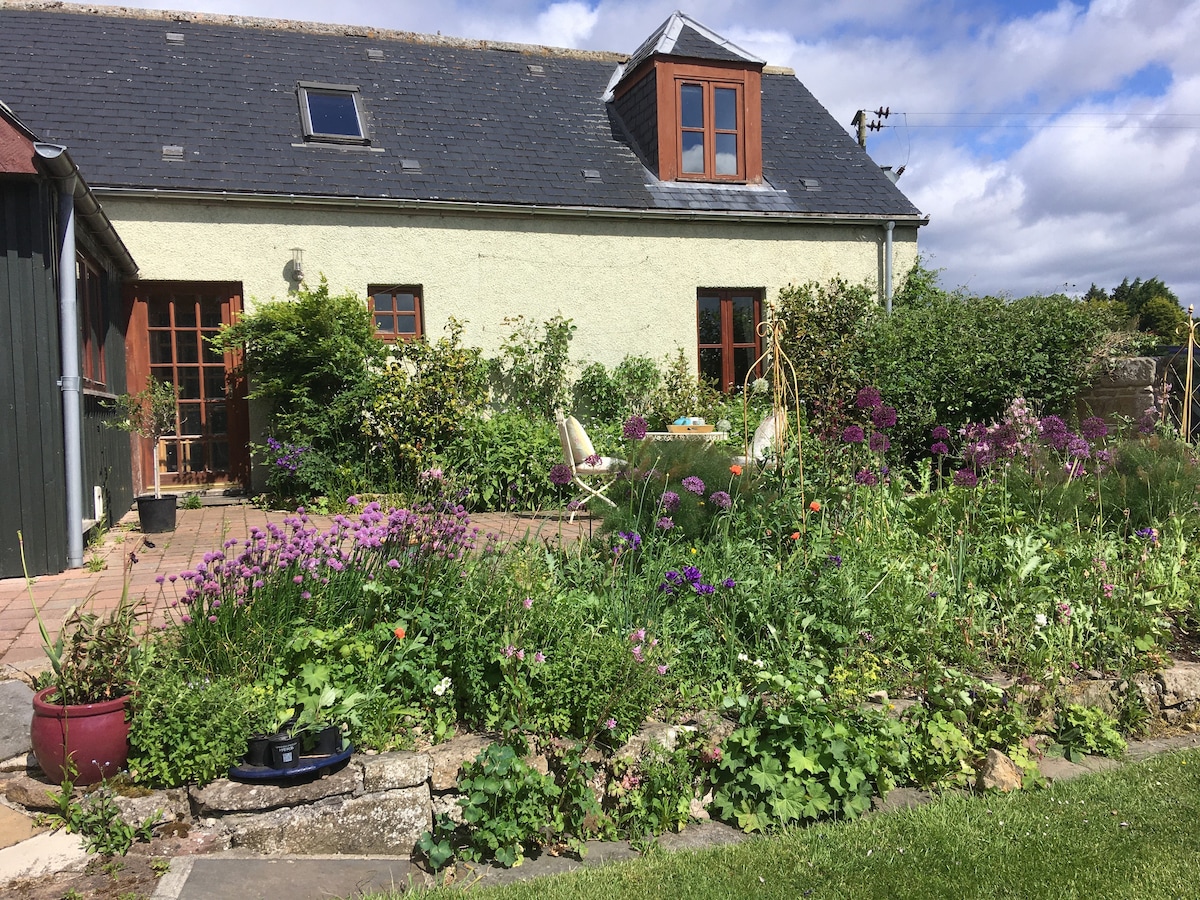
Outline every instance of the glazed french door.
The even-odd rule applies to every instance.
[[[146,373],[175,387],[176,397],[175,428],[153,448],[144,440],[141,454],[144,482],[153,482],[153,466],[157,466],[163,486],[191,486],[232,484],[249,487],[248,417],[244,389],[234,354],[215,351],[209,341],[223,325],[230,324],[241,309],[240,285],[201,283],[142,283],[136,286],[129,335],[139,346],[130,355],[130,386],[135,390],[144,385]]]

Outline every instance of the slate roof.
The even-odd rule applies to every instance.
[[[622,125],[601,98],[622,56],[278,21],[26,2],[0,4],[0,97],[46,140],[66,144],[94,188],[358,199],[376,199],[670,212],[712,212],[924,219],[918,211],[793,75],[763,73],[763,173],[767,183],[756,187],[660,183],[629,147]],[[370,149],[304,143],[295,88],[300,81],[358,85],[373,139]]]

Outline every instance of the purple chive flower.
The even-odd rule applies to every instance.
[[[1107,424],[1103,418],[1096,416],[1085,419],[1080,425],[1080,431],[1083,437],[1091,441],[1101,440],[1107,437],[1109,430]]]
[[[856,484],[868,486],[873,486],[878,483],[878,479],[874,472],[865,468],[858,471],[855,475]]]
[[[663,531],[670,530],[675,526],[672,518],[668,516],[664,516],[659,518],[656,524],[656,527]]]
[[[842,433],[842,441],[851,444],[861,444],[865,439],[865,435],[864,431],[860,426],[854,425],[850,425],[845,428]]]
[[[698,496],[703,496],[705,490],[705,486],[702,480],[696,476],[688,476],[683,479],[681,483],[684,489]]]
[[[890,440],[887,435],[880,432],[873,432],[868,443],[869,449],[873,452],[882,453],[887,451],[890,447]]]
[[[346,498],[346,505],[352,508],[358,506],[361,500],[355,495],[351,495]]]
[[[880,405],[872,412],[872,422],[876,429],[888,428],[894,426],[897,420],[897,413],[894,407],[887,405]]]
[[[571,483],[573,477],[570,467],[563,463],[560,463],[553,466],[550,470],[549,475],[550,481],[556,485],[563,486]]]
[[[930,450],[931,454],[942,456],[948,455],[950,451],[948,446],[944,442],[938,441],[931,445]]]
[[[943,425],[936,425],[931,432],[931,438],[936,441],[948,441],[950,438],[950,433],[948,428]]]
[[[717,491],[709,496],[709,501],[721,509],[726,510],[730,508],[732,504],[731,496],[726,491]]]
[[[673,513],[678,509],[680,501],[680,496],[675,491],[665,491],[661,498],[661,502],[663,510],[668,513]]]
[[[974,488],[978,482],[978,478],[975,472],[970,469],[965,468],[959,470],[954,473],[953,481],[955,485],[968,488]]]
[[[645,438],[648,430],[648,423],[643,417],[636,415],[631,415],[625,422],[623,426],[623,434],[626,439],[639,441]]]
[[[880,406],[882,402],[881,395],[878,389],[872,386],[868,386],[860,389],[857,393],[855,403],[858,408],[876,408]]]

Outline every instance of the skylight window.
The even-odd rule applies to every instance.
[[[306,140],[352,143],[368,143],[363,121],[362,110],[357,86],[301,82],[298,86],[301,117]]]

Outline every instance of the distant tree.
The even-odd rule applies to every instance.
[[[1183,330],[1187,320],[1187,313],[1175,302],[1162,295],[1151,298],[1144,304],[1138,320],[1139,330],[1156,335],[1168,343],[1178,343],[1184,338]]]
[[[1109,303],[1122,310],[1131,323],[1136,323],[1137,330],[1155,335],[1167,342],[1178,340],[1180,336],[1180,327],[1186,323],[1188,314],[1180,307],[1177,295],[1159,278],[1154,277],[1144,281],[1139,277],[1131,282],[1127,277],[1108,295]],[[1104,291],[1093,284],[1085,296],[1085,301],[1099,301],[1104,296]]]

